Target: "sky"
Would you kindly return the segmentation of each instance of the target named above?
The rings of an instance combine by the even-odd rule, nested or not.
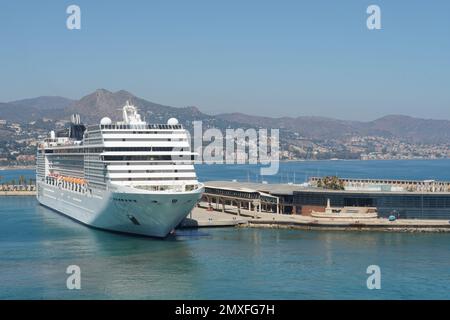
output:
[[[45,95],[55,95],[78,99],[100,88],[116,91],[123,89],[147,100],[176,107],[195,106],[209,114],[236,112],[276,117],[321,116],[353,120],[372,120],[388,114],[401,114],[432,119],[450,119],[450,0],[398,0],[344,0],[340,1],[310,0],[182,0],[110,1],[100,0],[46,1],[0,0],[0,102]],[[81,10],[81,30],[70,30],[66,28],[67,6],[77,4]],[[381,10],[381,30],[369,30],[366,25],[368,5],[377,4]]]

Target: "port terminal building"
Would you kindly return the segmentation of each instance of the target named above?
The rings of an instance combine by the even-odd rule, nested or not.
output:
[[[275,184],[229,181],[214,181],[206,182],[202,201],[207,203],[212,208],[225,211],[225,206],[233,206],[238,211],[244,209],[256,212],[270,212],[276,214],[294,214],[309,215],[313,212],[323,212],[330,203],[334,207],[365,207],[376,208],[379,217],[387,218],[394,215],[398,219],[450,219],[450,182],[446,182],[430,180],[421,181],[370,179],[340,179],[343,183],[343,190],[334,190],[318,187],[319,178],[311,178],[307,184]]]

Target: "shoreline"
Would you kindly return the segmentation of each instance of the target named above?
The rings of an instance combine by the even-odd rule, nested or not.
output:
[[[304,230],[366,232],[365,231],[420,233],[445,233],[450,232],[450,221],[446,220],[420,219],[399,219],[394,221],[390,221],[385,218],[379,218],[354,220],[329,218],[314,218],[309,216],[295,215],[289,215],[254,212],[241,209],[241,215],[236,212],[227,210],[224,212],[214,210],[209,212],[204,205],[194,208],[181,224],[179,228],[197,229],[195,228],[216,227],[255,228],[270,229],[287,229]],[[36,196],[36,191],[1,191],[0,197],[5,196],[17,197],[24,196]]]
[[[209,211],[203,206],[193,208],[192,215],[188,216],[189,223],[182,223],[182,228],[223,227],[252,228],[275,229],[287,229],[329,231],[339,231],[364,232],[364,231],[420,233],[445,233],[450,232],[450,221],[444,220],[420,219],[399,219],[395,221],[390,221],[385,218],[378,218],[361,220],[355,220],[327,218],[313,218],[308,216],[294,215],[287,215],[253,212],[241,209],[241,214],[239,215],[235,212],[227,210],[224,212],[214,210]]]
[[[15,171],[16,170],[32,170],[36,168],[36,166],[35,165],[29,166],[0,166],[0,171],[7,170]]]
[[[400,223],[397,225],[392,226],[388,225],[376,225],[360,223],[353,227],[351,223],[344,225],[334,225],[323,223],[299,223],[295,222],[281,223],[280,222],[274,223],[270,223],[270,221],[249,221],[248,225],[237,225],[237,227],[272,229],[282,229],[303,230],[332,231],[365,232],[390,232],[413,233],[450,233],[450,223],[448,226],[444,225],[422,225],[418,224],[414,225],[405,225]]]
[[[360,159],[307,159],[287,160],[285,159],[277,161],[283,163],[298,162],[337,162],[341,161],[346,162],[357,162],[386,161],[435,161],[450,160],[450,158],[437,158],[433,159],[423,158],[411,158],[407,159],[364,159],[366,160]],[[13,166],[7,165],[9,166],[0,166],[0,171],[7,170],[15,171],[16,170],[33,170],[37,167],[34,165],[25,165]],[[221,165],[227,165],[238,164],[236,163],[228,164],[224,161],[223,163],[205,162],[201,163],[201,165],[214,165],[212,164]],[[244,163],[248,165],[254,165],[250,164]]]

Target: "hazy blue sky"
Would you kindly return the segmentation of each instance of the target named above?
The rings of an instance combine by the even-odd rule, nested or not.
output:
[[[429,118],[450,119],[450,1],[401,0],[289,1],[239,0],[83,1],[0,1],[0,102],[41,95],[57,95],[78,98],[100,88],[115,90],[125,89],[150,101],[176,106],[194,105],[208,113],[240,112],[274,116],[320,115],[348,119],[369,120],[387,114],[404,114]],[[369,31],[366,26],[366,7],[371,4],[380,5],[382,12],[382,31]],[[83,29],[70,31],[66,27],[66,7],[74,3],[81,7]]]

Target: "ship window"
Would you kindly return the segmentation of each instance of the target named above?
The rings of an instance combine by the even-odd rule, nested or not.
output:
[[[177,203],[178,200],[177,199],[173,199],[172,202],[173,203]]]

